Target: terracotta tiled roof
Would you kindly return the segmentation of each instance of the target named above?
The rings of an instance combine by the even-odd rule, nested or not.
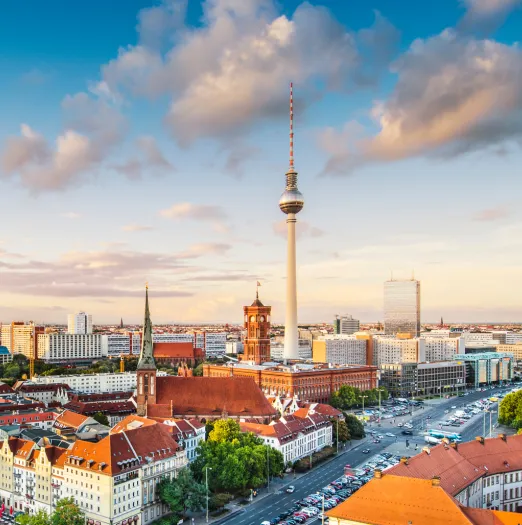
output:
[[[118,414],[135,412],[135,405],[130,401],[120,401],[104,402],[75,402],[71,401],[62,406],[67,409],[83,415],[92,415],[98,412],[101,412],[105,414]]]
[[[463,513],[458,503],[439,486],[433,486],[432,480],[428,480],[383,474],[381,478],[372,480],[335,509],[327,512],[327,516],[348,520],[355,523],[378,525],[403,525],[409,523],[423,525],[469,525],[473,523]]]
[[[303,410],[315,412],[323,415],[328,417],[335,418],[342,416],[342,412],[327,404],[319,403],[299,403],[301,408],[298,410]]]
[[[180,377],[166,376],[157,378],[157,405],[163,405],[164,409],[150,406],[148,414],[157,417],[167,417],[175,415],[212,416],[221,416],[224,412],[230,416],[245,417],[271,417],[277,414],[253,379],[240,377]],[[172,412],[169,411],[172,402]]]
[[[53,466],[59,465],[63,465],[65,459],[65,455],[66,449],[52,445],[48,445],[43,448],[47,457],[47,458]]]
[[[8,443],[10,449],[13,454],[16,455],[20,449],[22,449],[27,443],[31,443],[30,441],[19,438],[14,437],[10,437],[12,438],[9,438]]]
[[[409,459],[407,464],[400,463],[388,470],[389,474],[427,479],[438,475],[441,479],[441,485],[450,495],[456,495],[475,480],[482,476],[503,473],[522,469],[522,435],[511,436],[486,439],[482,441],[475,440],[459,444],[455,447],[442,444],[431,448],[430,453],[423,452]]]
[[[161,425],[152,425],[110,434],[98,442],[94,443],[79,440],[75,442],[72,448],[66,452],[67,460],[78,468],[99,472],[110,475],[114,475],[124,471],[134,470],[140,466],[147,463],[146,457],[165,458],[174,456],[179,447],[168,430]]]
[[[82,426],[90,417],[68,410],[64,410],[56,419],[53,426],[59,428],[70,428],[76,430]]]
[[[13,388],[12,388],[8,385],[6,383],[0,382],[0,394],[5,394],[12,393],[14,392]]]
[[[145,426],[149,426],[157,424],[157,422],[148,418],[139,416],[134,414],[126,417],[111,428],[111,433],[117,433],[128,430]]]
[[[15,455],[20,458],[27,459],[30,457],[31,452],[33,449],[35,445],[35,443],[31,441],[27,440],[21,440],[25,442],[21,444],[21,445],[16,451]]]
[[[450,446],[439,445],[430,449],[429,453],[423,452],[409,459],[407,463],[400,463],[386,471],[388,475],[404,476],[425,479],[430,479],[434,476],[441,477],[441,486],[450,494],[454,496],[460,492],[474,481],[485,474],[485,470],[474,465],[465,458]]]
[[[521,525],[522,519],[520,514],[512,512],[498,511],[494,511],[483,509],[479,509],[464,507],[462,511],[474,525]]]
[[[65,383],[47,384],[28,384],[24,382],[19,383],[15,384],[15,389],[18,393],[27,394],[37,392],[47,392],[51,391],[55,392],[61,389],[71,390],[69,386]]]

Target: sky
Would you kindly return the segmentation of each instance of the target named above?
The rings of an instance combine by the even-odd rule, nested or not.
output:
[[[303,323],[331,321],[335,314],[348,314],[367,322],[382,320],[383,282],[391,277],[421,280],[422,321],[521,321],[522,301],[522,153],[522,53],[518,40],[522,26],[522,0],[316,0],[144,0],[72,2],[61,0],[51,2],[4,0],[0,20],[0,196],[0,321],[65,322],[67,312],[88,311],[96,323],[138,322],[142,318],[145,281],[149,283],[153,323],[242,322],[242,307],[253,301],[258,280],[262,302],[271,305],[274,322],[284,321],[286,256],[285,219],[278,206],[288,168],[289,82],[294,83],[295,161],[305,205],[297,220],[298,320]]]

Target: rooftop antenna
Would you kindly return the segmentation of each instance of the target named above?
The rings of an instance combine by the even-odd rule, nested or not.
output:
[[[290,106],[290,127],[289,138],[290,142],[289,163],[290,171],[293,171],[294,165],[294,143],[293,120],[293,81],[290,84],[290,98],[289,102]]]

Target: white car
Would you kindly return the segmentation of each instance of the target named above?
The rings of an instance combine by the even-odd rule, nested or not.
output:
[[[392,438],[396,436],[392,433],[391,432],[387,432],[385,435],[388,437],[392,437]]]
[[[295,490],[295,486],[291,485],[288,488],[287,486],[286,492],[289,493],[293,493]]]

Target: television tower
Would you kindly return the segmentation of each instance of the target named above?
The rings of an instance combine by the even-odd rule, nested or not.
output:
[[[280,210],[287,215],[287,269],[286,292],[286,316],[285,323],[284,360],[299,359],[298,344],[297,307],[296,272],[296,214],[304,207],[304,199],[297,186],[298,175],[294,166],[294,144],[293,121],[293,84],[290,83],[290,147],[289,168],[286,174],[286,188],[279,201]]]

